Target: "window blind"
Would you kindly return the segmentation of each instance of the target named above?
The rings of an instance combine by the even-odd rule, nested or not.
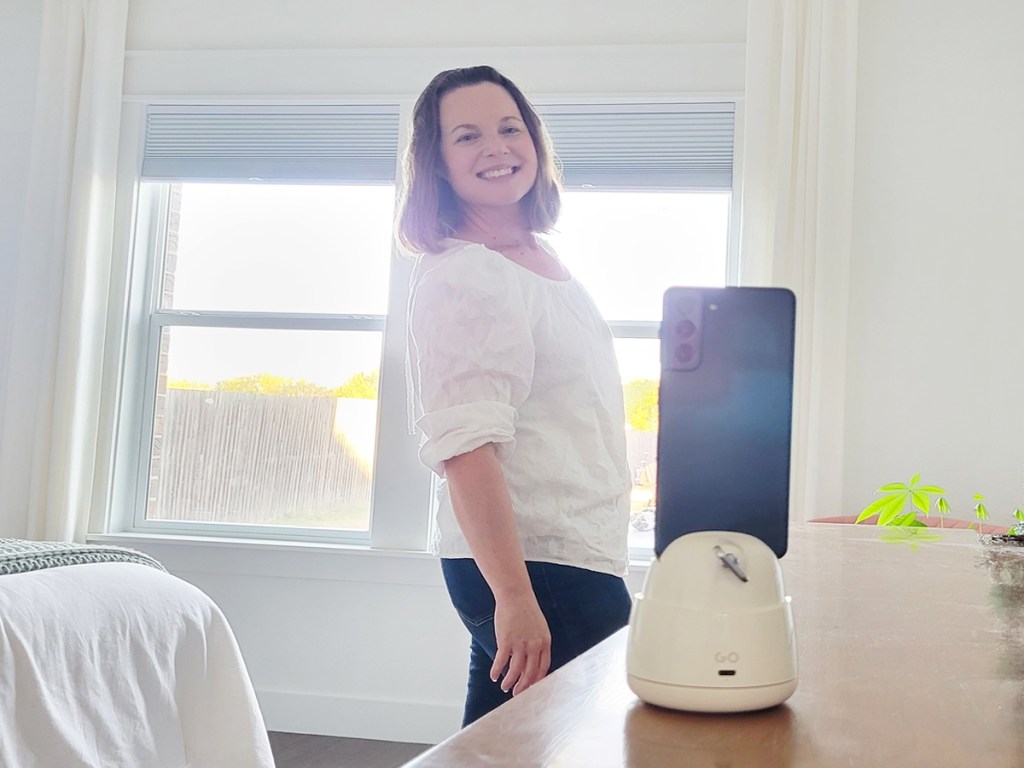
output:
[[[234,105],[151,105],[147,108],[142,177],[153,180],[254,181],[343,181],[363,183],[393,183],[396,178],[399,126],[399,105],[272,106]]]
[[[142,177],[153,180],[268,181],[346,181],[364,183],[395,183],[399,130],[399,105],[306,105],[302,106],[232,105],[150,105],[147,109]],[[567,188],[621,189],[732,189],[734,106],[730,103],[609,104],[605,105],[555,104],[537,105],[551,135]]]
[[[689,104],[648,104],[606,105],[544,105],[537,108],[546,125],[562,168],[566,187],[604,189],[731,189],[734,139],[734,105],[730,103]]]

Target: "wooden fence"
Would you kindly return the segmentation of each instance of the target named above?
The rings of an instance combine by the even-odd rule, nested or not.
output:
[[[367,529],[369,521],[376,401],[315,397],[286,397],[234,392],[170,389],[167,393],[165,410],[155,442],[148,519],[155,519]]]

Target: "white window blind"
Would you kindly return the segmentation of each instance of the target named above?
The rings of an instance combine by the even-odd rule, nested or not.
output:
[[[264,180],[395,183],[398,152],[399,105],[150,105],[147,109],[142,177],[151,180],[235,181]],[[732,189],[734,106],[730,103],[710,103],[619,104],[611,105],[549,104],[538,107],[552,137],[567,188],[621,189]]]
[[[537,106],[551,135],[567,188],[684,190],[689,189],[731,189],[734,139],[734,105],[730,103],[677,103],[647,104],[586,105],[551,105]]]
[[[307,105],[303,106],[235,105],[150,105],[147,110],[142,177],[149,180],[233,181],[327,181],[365,183],[395,183],[399,128],[399,105]]]

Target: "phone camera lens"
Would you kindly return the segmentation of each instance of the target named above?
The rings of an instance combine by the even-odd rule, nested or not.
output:
[[[697,329],[695,324],[691,320],[685,319],[677,323],[676,330],[677,338],[684,340],[689,339],[693,336]]]
[[[679,362],[683,364],[688,364],[693,361],[696,355],[696,349],[690,344],[683,343],[677,346],[676,349],[676,356]]]

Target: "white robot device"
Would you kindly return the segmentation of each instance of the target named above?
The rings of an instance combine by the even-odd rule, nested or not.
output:
[[[701,712],[739,712],[765,708],[784,702],[797,687],[797,656],[790,598],[786,594],[779,560],[787,551],[795,312],[795,296],[787,289],[740,287],[714,288],[673,287],[665,291],[661,337],[655,554],[643,589],[634,602],[628,638],[627,669],[629,687],[645,702],[671,708]]]
[[[677,538],[650,566],[642,592],[636,596],[628,629],[627,674],[629,687],[641,700],[658,706],[696,712],[741,712],[766,708],[784,702],[797,688],[797,655],[790,597],[786,595],[779,561],[770,548],[753,536],[736,532],[700,531]]]

